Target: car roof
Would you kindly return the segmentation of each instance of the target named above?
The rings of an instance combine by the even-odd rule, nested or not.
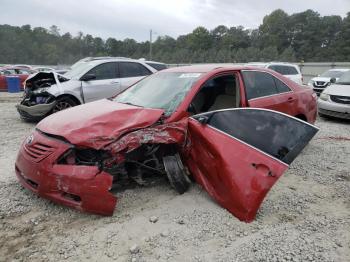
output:
[[[231,64],[201,64],[199,65],[192,65],[188,66],[174,67],[163,70],[160,72],[169,72],[190,73],[206,73],[212,71],[221,69],[224,70],[237,70],[252,69],[256,69],[256,67],[252,66],[243,65]],[[263,70],[266,71],[270,71],[268,70]]]
[[[99,59],[87,61],[81,61],[84,63],[88,63],[94,65],[96,65],[108,62],[133,62],[142,63],[143,61],[136,60],[132,59],[124,58],[109,58],[107,59]]]
[[[280,65],[293,66],[297,66],[296,64],[285,62],[279,62],[275,61],[277,62],[271,61],[273,62],[250,62],[245,65],[249,65],[263,66],[274,65]]]

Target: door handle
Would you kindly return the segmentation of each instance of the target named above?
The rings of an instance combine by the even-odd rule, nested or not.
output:
[[[116,84],[120,82],[118,81],[112,81],[109,83],[114,84]]]
[[[289,102],[293,102],[295,99],[292,97],[290,97],[286,100]]]
[[[266,176],[273,177],[277,176],[271,171],[269,167],[264,164],[260,163],[251,163],[252,167],[256,169],[257,171],[258,172],[262,174],[266,174]]]

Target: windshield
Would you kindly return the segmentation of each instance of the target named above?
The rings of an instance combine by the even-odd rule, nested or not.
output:
[[[350,85],[350,71],[348,71],[343,74],[342,75],[338,80],[336,83],[338,84],[349,85]]]
[[[186,95],[191,88],[193,84],[197,81],[201,74],[199,73],[189,73],[167,72],[162,72],[150,76],[142,80],[119,95],[113,100],[121,103],[130,104],[141,107],[163,109],[165,110],[165,115],[170,115],[178,106],[183,100]]]
[[[86,72],[94,66],[95,66],[95,63],[87,62],[83,62],[77,65],[73,68],[67,72],[66,71],[65,76],[69,78],[73,78],[80,77],[80,75]]]
[[[327,71],[320,75],[320,77],[338,78],[345,72],[343,71],[330,70],[328,71]]]

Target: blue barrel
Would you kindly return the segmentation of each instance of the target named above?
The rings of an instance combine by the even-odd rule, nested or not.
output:
[[[8,92],[11,93],[17,93],[21,91],[20,88],[20,77],[16,76],[7,76],[6,79]]]

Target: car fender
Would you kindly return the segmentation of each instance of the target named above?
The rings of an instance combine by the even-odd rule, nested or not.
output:
[[[71,95],[78,99],[80,103],[84,103],[81,94],[81,81],[73,79],[66,82],[60,83],[56,78],[56,82],[57,84],[51,86],[47,91],[47,92],[56,97],[67,94],[67,95]]]

